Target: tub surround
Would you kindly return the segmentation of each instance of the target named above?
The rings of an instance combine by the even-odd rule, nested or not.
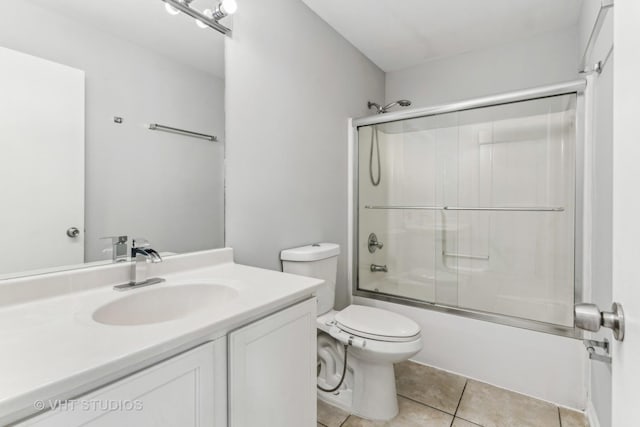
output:
[[[232,330],[275,311],[312,296],[323,281],[235,264],[231,248],[167,257],[163,263],[150,266],[151,275],[165,277],[166,283],[118,293],[111,287],[128,281],[130,264],[126,263],[15,279],[0,283],[0,379],[0,424],[5,425],[35,413],[34,402],[69,399],[201,344],[224,336]],[[239,295],[227,302],[194,312],[177,320],[134,326],[104,325],[93,320],[93,312],[103,305],[135,293],[142,293],[169,286],[180,286],[189,284],[220,284],[235,289]]]

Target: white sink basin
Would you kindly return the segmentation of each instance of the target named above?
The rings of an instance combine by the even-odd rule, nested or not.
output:
[[[185,285],[167,286],[151,289],[129,290],[130,294],[124,297],[104,305],[97,309],[92,316],[96,322],[109,325],[140,325],[164,322],[183,318],[202,310],[213,310],[236,297],[239,293],[234,289],[225,285],[207,284],[189,284]]]

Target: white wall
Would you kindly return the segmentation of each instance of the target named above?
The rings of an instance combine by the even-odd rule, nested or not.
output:
[[[347,231],[347,118],[367,114],[367,99],[382,99],[384,94],[384,74],[299,0],[238,0],[240,13],[234,16],[234,35],[226,44],[227,183],[226,218],[227,246],[234,247],[236,262],[277,270],[281,269],[279,255],[280,249],[322,241],[341,244],[343,253],[339,260],[337,304],[343,307],[348,298],[346,253]]]
[[[578,64],[577,27],[546,34],[489,49],[471,52],[454,56],[437,59],[407,69],[386,73],[386,102],[400,99],[410,99],[413,103],[411,108],[440,104],[526,88],[572,80],[576,78]]]
[[[152,122],[215,134],[224,142],[224,81],[126,41],[96,30],[87,24],[71,20],[25,2],[11,2],[0,15],[0,45],[83,70],[86,74],[86,206],[85,214],[86,238],[85,254],[88,261],[104,258],[100,237],[118,234],[147,237],[158,250],[181,252],[223,246],[223,155],[224,145],[147,130],[146,126]],[[125,122],[119,126],[113,122],[113,116],[122,116]]]

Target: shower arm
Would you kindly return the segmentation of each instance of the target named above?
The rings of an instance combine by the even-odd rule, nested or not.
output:
[[[374,106],[378,114],[382,114],[385,113],[391,108],[397,105],[401,106],[402,107],[407,107],[411,105],[411,101],[405,99],[401,99],[390,103],[384,106],[382,106],[379,104],[374,102],[368,101],[367,105],[370,110]]]

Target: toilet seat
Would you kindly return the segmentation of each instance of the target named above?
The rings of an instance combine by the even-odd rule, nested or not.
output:
[[[420,329],[419,325],[407,317],[385,310],[372,307],[356,305],[352,305],[339,312],[335,316],[335,324],[339,329],[355,336],[366,338],[378,341],[395,342],[407,342],[414,341],[420,337]]]

